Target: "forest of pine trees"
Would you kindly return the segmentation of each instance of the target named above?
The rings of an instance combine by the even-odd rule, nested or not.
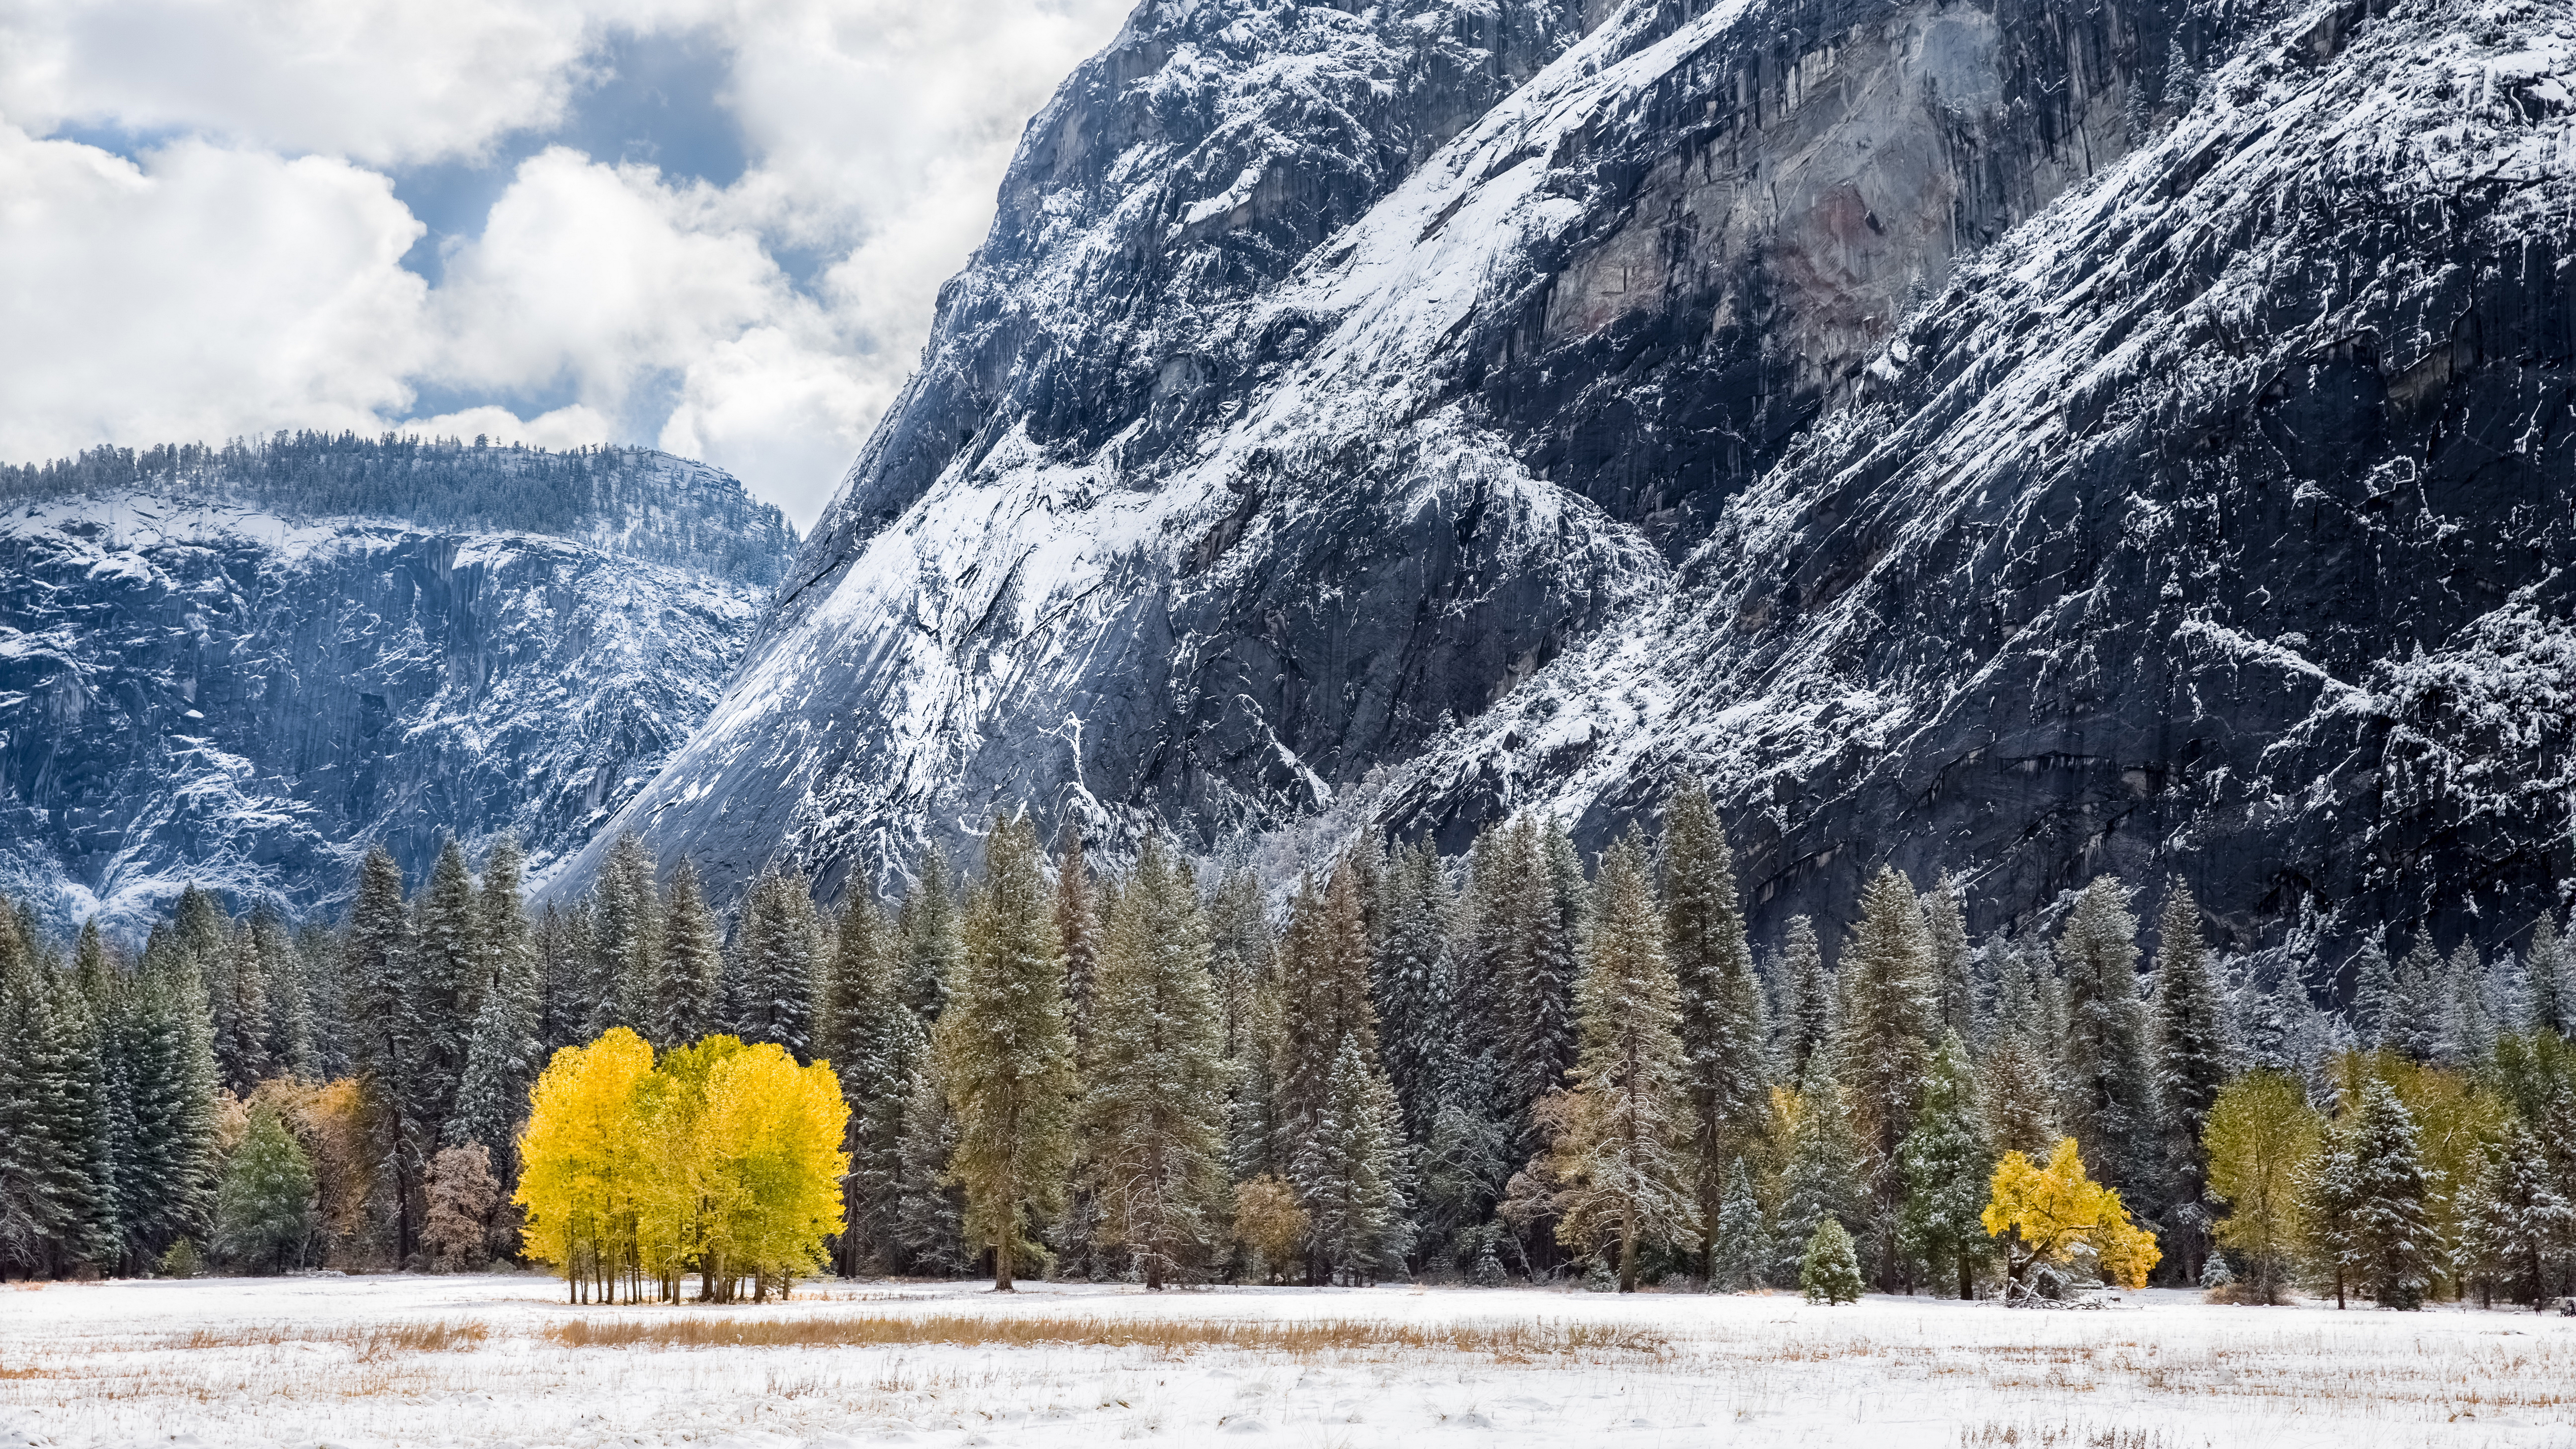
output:
[[[2149,928],[2127,883],[2103,876],[2070,893],[2050,928],[1971,941],[1962,881],[1878,870],[1848,923],[1792,918],[1775,956],[1752,952],[1722,821],[1689,783],[1667,802],[1660,839],[1631,834],[1588,862],[1560,823],[1528,814],[1492,825],[1462,858],[1365,843],[1271,893],[1242,865],[1205,871],[1151,838],[1122,874],[1017,814],[996,819],[972,863],[927,852],[906,895],[819,911],[802,877],[767,874],[724,914],[687,863],[659,873],[639,840],[618,840],[587,899],[530,911],[508,840],[474,863],[452,842],[419,882],[371,852],[342,922],[301,927],[191,891],[134,952],[90,929],[62,944],[0,910],[0,1270],[15,1275],[484,1265],[523,1250],[513,1196],[531,1092],[552,1055],[622,1029],[659,1054],[726,1032],[792,1063],[830,1062],[847,1110],[834,1272],[1197,1281],[1553,1280],[1845,1291],[1844,1262],[1876,1291],[2055,1295],[2151,1262],[2160,1280],[2266,1303],[2293,1291],[2406,1308],[2433,1298],[2536,1304],[2576,1290],[2576,965],[2555,919],[2539,920],[2519,953],[2409,939],[2366,946],[2349,1010],[2321,1008],[2298,972],[2213,957],[2189,890],[2170,883]],[[2094,1260],[2081,1235],[2044,1243],[2007,1183],[2081,1196],[2123,1264]]]

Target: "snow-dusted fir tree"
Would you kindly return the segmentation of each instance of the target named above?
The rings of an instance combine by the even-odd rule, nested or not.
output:
[[[914,1273],[945,1275],[971,1270],[973,1253],[966,1237],[964,1195],[950,1175],[950,1164],[957,1142],[957,1123],[945,1094],[926,1066],[913,1074],[901,1115],[903,1130],[899,1153],[900,1175],[894,1197],[895,1260]]]
[[[2401,1006],[2396,969],[2388,953],[2383,931],[2373,930],[2366,934],[2353,959],[2354,989],[2349,1020],[2360,1045],[2374,1049],[2388,1045],[2387,1034]]]
[[[173,931],[156,927],[149,938],[137,974],[128,987],[123,1031],[136,1135],[120,1152],[115,1176],[127,1189],[121,1193],[120,1214],[127,1272],[142,1272],[182,1236],[202,1237],[211,1205],[217,1161],[215,1098],[217,1087],[209,1010],[196,958]],[[398,927],[402,915],[397,873],[393,913]]]
[[[1767,1098],[1766,1022],[1734,877],[1732,856],[1703,782],[1687,778],[1668,796],[1657,862],[1663,903],[1663,936],[1677,985],[1694,1199],[1703,1232],[1701,1267],[1713,1276],[1716,1231],[1730,1167],[1760,1128]]]
[[[1345,1033],[1334,1052],[1324,1101],[1313,1117],[1294,1157],[1292,1181],[1299,1206],[1308,1214],[1311,1259],[1329,1280],[1362,1284],[1376,1281],[1402,1253],[1405,1203],[1398,1187],[1395,1155],[1400,1146],[1393,1093],[1356,1034]]]
[[[2488,998],[2488,967],[2474,942],[2463,937],[2445,962],[2444,1018],[2442,1036],[2436,1053],[2446,1065],[2463,1066],[2485,1060],[2493,1054],[2498,1031],[2497,1017]]]
[[[1221,1016],[1222,1048],[1229,1071],[1227,1110],[1230,1174],[1237,1182],[1284,1172],[1285,1162],[1274,1161],[1271,1150],[1276,1133],[1273,1117],[1273,1049],[1281,1035],[1281,998],[1265,898],[1251,871],[1237,865],[1223,875],[1210,907],[1211,954]]]
[[[587,899],[563,904],[549,902],[535,922],[534,939],[540,966],[540,1039],[549,1051],[586,1042],[581,1032],[587,1024],[590,1008],[586,995],[595,948],[591,932],[592,909]]]
[[[932,1037],[936,1072],[956,1123],[956,1145],[947,1171],[966,1195],[965,1229],[970,1242],[993,1250],[995,1290],[1012,1291],[1017,1263],[1038,1253],[1032,1234],[1061,1207],[1073,1147],[1072,1112],[1075,1072],[1064,1000],[1063,963],[1034,825],[1024,814],[996,819],[985,841],[985,872],[967,908],[958,971]]]
[[[1712,1269],[1708,1284],[1711,1291],[1739,1291],[1764,1286],[1777,1253],[1743,1158],[1730,1163],[1718,1211]]]
[[[796,872],[772,872],[755,882],[746,897],[728,963],[727,1000],[736,1033],[749,1042],[775,1042],[800,1058],[810,1053],[813,983],[825,941],[805,877]]]
[[[1077,1058],[1084,1049],[1089,1028],[1092,985],[1107,915],[1106,905],[1098,902],[1080,832],[1067,820],[1058,828],[1055,909],[1056,927],[1065,959],[1067,1016]]]
[[[1522,915],[1527,935],[1516,953],[1510,981],[1510,1083],[1515,1100],[1532,1108],[1543,1095],[1563,1084],[1578,1052],[1574,988],[1583,966],[1583,949],[1591,906],[1590,888],[1564,821],[1551,817],[1543,825],[1533,822],[1524,860],[1531,872],[1525,884],[1532,897]],[[1524,1142],[1535,1150],[1544,1136],[1531,1127]]]
[[[263,904],[252,912],[250,925],[261,960],[269,968],[267,1036],[275,1069],[280,1075],[308,1083],[326,1080],[324,1045],[317,1016],[317,984],[313,955],[273,907]],[[307,939],[318,945],[327,941],[327,935],[309,933]]]
[[[2489,1298],[2499,1288],[2514,1302],[2542,1308],[2556,1278],[2555,1267],[2576,1245],[2576,1208],[2555,1180],[2544,1147],[2524,1122],[2511,1120],[2490,1145],[2483,1168],[2462,1202],[2462,1238],[2455,1266]]]
[[[260,1082],[277,1073],[269,1045],[268,964],[261,958],[261,940],[247,919],[230,924],[224,948],[217,955],[208,974],[217,1063],[226,1089],[246,1098]]]
[[[1883,865],[1863,890],[1860,918],[1843,952],[1838,975],[1841,994],[1836,1066],[1859,1142],[1868,1206],[1858,1236],[1883,1288],[1893,1288],[1902,1263],[1897,1244],[1904,1190],[1898,1146],[1912,1126],[1931,1058],[1936,996],[1922,911],[1915,893],[1901,873]]]
[[[1418,1143],[1428,1140],[1438,1107],[1439,1065],[1448,1041],[1444,938],[1451,907],[1436,850],[1428,840],[1396,851],[1379,878],[1379,928],[1374,962],[1373,995],[1379,1014],[1383,1063],[1401,1105],[1407,1138]]]
[[[1344,860],[1319,891],[1310,880],[1300,883],[1280,945],[1281,1025],[1275,1052],[1273,1121],[1278,1135],[1273,1148],[1275,1160],[1294,1163],[1314,1124],[1326,1111],[1336,1059],[1345,1039],[1351,1041],[1368,1071],[1379,1071],[1377,1023],[1369,989],[1371,958],[1356,868]]]
[[[721,932],[715,915],[705,900],[694,863],[684,857],[674,870],[664,909],[664,947],[651,1040],[667,1048],[688,1045],[723,1028],[724,959]]]
[[[1836,993],[1811,918],[1795,914],[1787,923],[1779,965],[1786,999],[1780,1022],[1779,1066],[1789,1080],[1801,1080],[1817,1053],[1829,1049],[1837,1031]]]
[[[1821,1222],[1804,1246],[1799,1265],[1799,1280],[1804,1297],[1810,1303],[1839,1304],[1857,1302],[1865,1285],[1853,1240],[1839,1221],[1828,1219]]]
[[[2568,941],[2560,931],[2553,911],[2544,910],[2533,926],[2525,962],[2529,1024],[2532,1028],[2566,1034],[2576,1029],[2576,961],[2572,961]]]
[[[1569,1087],[1542,1099],[1538,1120],[1549,1135],[1543,1173],[1554,1189],[1558,1239],[1581,1254],[1613,1253],[1620,1292],[1637,1288],[1640,1251],[1652,1246],[1703,1245],[1700,1203],[1694,1180],[1686,1060],[1680,1033],[1680,999],[1641,845],[1632,839],[1616,843],[1604,856],[1597,892],[1599,905],[1576,994],[1579,1052]]]
[[[1930,1066],[1914,1124],[1898,1150],[1906,1192],[1900,1237],[1903,1251],[1930,1271],[1935,1282],[1955,1283],[1961,1300],[1973,1298],[1976,1271],[1990,1254],[1991,1238],[1978,1218],[1987,1202],[1997,1155],[1990,1146],[1978,1097],[1978,1085],[1965,1043],[1956,1031],[1948,1031]]]
[[[2166,1257],[2179,1268],[2185,1282],[2196,1282],[2207,1251],[2210,1219],[2206,1204],[2207,1162],[2202,1142],[2208,1115],[2228,1077],[2225,1007],[2200,931],[2200,908],[2187,886],[2178,879],[2170,883],[2159,919],[2153,1018],[2157,1101],[2162,1115],[2160,1192]]]
[[[1220,1018],[1210,973],[1207,925],[1185,864],[1175,860],[1158,836],[1148,835],[1109,920],[1092,981],[1096,1008],[1083,1078],[1084,1180],[1097,1206],[1096,1242],[1125,1252],[1150,1289],[1203,1274],[1221,1242],[1230,1188],[1224,1162],[1224,1065]]]
[[[1821,1223],[1830,1218],[1845,1225],[1865,1219],[1866,1190],[1861,1173],[1861,1149],[1841,1087],[1832,1073],[1830,1053],[1814,1057],[1800,1086],[1788,1159],[1781,1184],[1782,1201],[1776,1226],[1779,1248],[1790,1257],[1776,1270],[1784,1280],[1798,1272],[1798,1258]]]
[[[2441,1055],[2444,1030],[2449,1014],[2447,973],[2428,932],[2420,932],[2394,970],[2395,988],[2380,1021],[2380,1045],[2418,1062],[2433,1062]]]
[[[1419,1153],[1416,1222],[1420,1244],[1429,1250],[1448,1249],[1460,1269],[1473,1275],[1475,1257],[1494,1251],[1493,1235],[1483,1230],[1513,1171],[1507,1139],[1491,1108],[1495,1073],[1494,1055],[1470,1042],[1456,1042],[1443,1056],[1433,1120]]]
[[[899,928],[907,949],[902,993],[906,1003],[926,1025],[937,1021],[958,972],[962,946],[954,893],[955,871],[940,848],[935,844],[926,849],[920,862],[918,877],[900,907]]]
[[[2127,908],[2129,888],[2115,876],[2097,876],[2082,890],[2059,935],[2056,956],[2064,971],[2068,1026],[2060,1044],[2060,1082],[2068,1130],[2098,1177],[2133,1197],[2146,1197],[2156,1175],[2153,1088],[2136,973],[2138,921]]]
[[[423,1165],[436,1148],[455,1103],[478,999],[483,952],[475,883],[460,846],[452,836],[444,841],[427,881],[413,902],[409,952],[403,983],[401,1030],[409,1067],[406,1077],[412,1115],[421,1128],[415,1149]]]
[[[2411,1114],[2385,1080],[2365,1080],[2349,1131],[2352,1177],[2351,1235],[2359,1258],[2361,1280],[2382,1308],[2418,1309],[2431,1280],[2435,1234],[2428,1212],[2419,1130]]]
[[[54,1273],[67,1266],[67,1241],[80,1238],[95,1185],[91,1173],[91,1145],[81,1137],[79,1078],[68,1035],[58,1020],[46,973],[13,907],[0,899],[0,1269]]]
[[[113,1273],[122,1263],[127,1197],[148,1195],[152,1188],[121,1176],[125,1140],[135,1135],[132,1066],[122,1020],[130,1008],[127,984],[94,920],[86,922],[76,938],[71,967],[59,977],[69,1049],[75,1067],[91,1185],[88,1260]]]
[[[639,837],[629,830],[612,843],[593,894],[594,960],[587,989],[592,1008],[581,1039],[589,1041],[612,1026],[624,1025],[642,1032],[651,1026],[656,983],[660,973],[661,931],[653,861]]]
[[[527,1094],[544,1062],[540,1039],[540,968],[521,894],[523,857],[514,837],[504,834],[488,853],[476,899],[481,979],[455,1112],[446,1125],[445,1140],[450,1147],[480,1142],[503,1182],[516,1177],[515,1137],[527,1111]]]
[[[1956,1031],[1965,1039],[1975,1028],[1974,955],[1966,928],[1964,910],[1964,885],[1953,873],[1944,870],[1920,899],[1925,921],[1926,943],[1936,1000],[1934,1033]]]
[[[852,1166],[843,1191],[847,1226],[835,1257],[844,1276],[854,1275],[869,1262],[888,1272],[904,1262],[897,1221],[903,1178],[905,1130],[913,1080],[922,1067],[927,1042],[923,1027],[901,998],[903,953],[890,921],[874,899],[861,895],[845,909],[836,934],[836,955],[816,1020],[815,1054],[832,1062],[850,1112],[848,1138]]]

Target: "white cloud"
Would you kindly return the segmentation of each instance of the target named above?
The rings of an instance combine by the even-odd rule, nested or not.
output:
[[[0,354],[0,457],[50,456],[96,442],[221,437],[280,426],[416,426],[527,439],[654,441],[729,468],[804,524],[821,510],[858,445],[917,360],[938,287],[979,243],[1021,127],[1073,65],[1112,35],[1130,0],[102,0],[81,4],[0,0],[0,332],[38,342]],[[482,154],[508,132],[556,126],[587,83],[600,37],[617,27],[691,29],[731,58],[721,96],[739,121],[749,168],[723,189],[552,149],[520,163],[477,236],[449,243],[435,290],[398,266],[419,229],[378,170]],[[177,137],[136,164],[46,135],[69,124]],[[798,287],[778,258],[820,258],[811,286]],[[414,419],[414,398],[426,389],[454,412]]]
[[[335,159],[278,157],[181,140],[133,164],[85,145],[37,140],[2,122],[0,129],[0,336],[0,457],[35,458],[98,442],[212,438],[279,427],[367,428],[412,397],[404,378],[426,360],[425,285],[397,262],[422,231],[380,176]]]
[[[608,417],[578,403],[523,420],[506,408],[489,404],[425,418],[408,419],[399,424],[399,430],[428,437],[451,437],[467,441],[482,435],[496,444],[520,443],[551,449],[566,449],[613,441],[615,429]]]

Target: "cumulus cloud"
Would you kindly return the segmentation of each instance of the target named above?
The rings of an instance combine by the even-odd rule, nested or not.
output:
[[[0,276],[0,333],[39,342],[0,353],[0,457],[41,457],[97,442],[226,436],[283,426],[402,427],[541,442],[643,441],[716,462],[808,522],[917,359],[938,287],[980,240],[1020,128],[1071,66],[1114,33],[1129,0],[115,0],[39,8],[0,1]],[[724,68],[705,108],[738,126],[744,170],[712,181],[545,142],[586,133],[567,119],[604,85],[608,36],[659,32],[700,37]],[[478,225],[439,240],[434,287],[403,264],[424,229],[397,197],[397,181],[425,163],[489,170],[494,197]]]

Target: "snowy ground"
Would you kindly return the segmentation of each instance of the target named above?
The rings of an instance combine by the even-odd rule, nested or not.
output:
[[[1008,1300],[962,1285],[821,1285],[785,1306],[573,1309],[544,1277],[313,1277],[0,1287],[0,1446],[166,1444],[837,1446],[875,1444],[1066,1446],[1133,1440],[1188,1445],[1237,1434],[1319,1449],[1391,1445],[1644,1446],[2171,1446],[2576,1445],[2576,1319],[2449,1310],[2420,1314],[2208,1307],[2190,1295],[2147,1292],[2097,1312],[2031,1312],[1913,1297],[1817,1309],[1788,1296],[1603,1295],[1539,1290],[1216,1290],[1148,1296],[1135,1289],[1034,1285]],[[1381,1346],[1304,1351],[1149,1347],[566,1347],[553,1336],[567,1323],[956,1314],[1157,1318],[1163,1321],[1334,1319],[1393,1325],[1608,1324],[1643,1330],[1625,1349],[1520,1355]],[[483,1336],[461,1348],[421,1349],[383,1336],[394,1327],[438,1324]]]

